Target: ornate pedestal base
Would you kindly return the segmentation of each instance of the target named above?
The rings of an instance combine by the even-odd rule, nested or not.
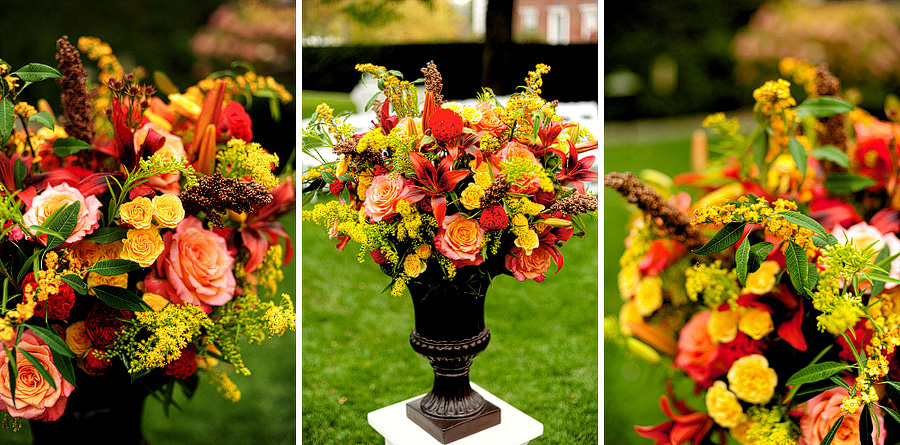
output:
[[[456,418],[440,418],[432,416],[422,411],[420,404],[424,397],[406,403],[406,409],[407,417],[444,445],[451,442],[500,424],[501,420],[500,408],[486,400],[483,410],[472,417]]]

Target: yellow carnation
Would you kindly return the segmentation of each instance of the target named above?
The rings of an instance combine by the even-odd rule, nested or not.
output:
[[[740,403],[734,393],[728,390],[726,385],[722,380],[717,380],[707,391],[705,398],[705,402],[708,414],[718,425],[727,428],[733,428],[739,425],[742,421],[744,417],[743,411]]]
[[[153,264],[164,249],[164,243],[158,229],[153,228],[149,229],[139,230],[133,229],[128,231],[120,256],[120,258],[133,261],[137,263],[142,267],[148,267]]]
[[[644,276],[640,281],[635,297],[633,301],[639,312],[642,316],[646,317],[652,314],[662,306],[663,299],[662,296],[662,280],[656,276]]]
[[[160,227],[167,228],[174,228],[183,220],[185,213],[182,202],[179,197],[174,194],[168,193],[153,198],[154,209],[153,218]]]
[[[470,183],[467,188],[462,191],[460,197],[460,201],[467,210],[474,210],[480,208],[481,199],[484,194],[484,189],[480,186],[474,183]]]
[[[738,359],[732,365],[727,374],[730,390],[740,399],[753,404],[767,404],[773,396],[778,379],[776,372],[768,366],[768,360],[761,354],[752,354]]]
[[[728,343],[735,339],[738,329],[738,324],[740,316],[738,312],[729,309],[724,311],[712,311],[711,315],[707,323],[707,331],[711,338],[718,343]]]
[[[738,329],[755,340],[759,340],[774,330],[774,326],[771,316],[768,311],[753,307],[748,307],[743,310],[738,326]]]
[[[149,228],[152,222],[154,214],[154,202],[147,198],[142,196],[120,206],[119,211],[120,217],[123,223],[130,225],[136,229],[145,229]]]
[[[745,290],[756,295],[764,295],[772,291],[775,285],[775,276],[780,271],[780,267],[776,261],[764,261],[757,271],[748,274],[745,281],[746,285]]]

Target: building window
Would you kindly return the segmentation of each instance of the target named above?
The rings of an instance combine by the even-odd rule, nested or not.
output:
[[[590,40],[592,35],[598,30],[598,13],[597,4],[580,4],[578,8],[579,8],[581,19],[581,36],[582,40],[586,41]]]
[[[547,42],[550,44],[568,44],[570,40],[570,15],[568,7],[563,5],[553,5],[547,7]]]
[[[529,32],[537,31],[539,24],[539,16],[540,12],[538,8],[534,6],[521,6],[519,9],[521,27],[522,31]]]

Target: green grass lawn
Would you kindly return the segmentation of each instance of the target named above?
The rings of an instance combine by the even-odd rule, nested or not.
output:
[[[242,399],[236,403],[226,400],[203,376],[193,400],[187,401],[176,395],[176,401],[184,410],[172,408],[167,419],[160,402],[150,396],[145,403],[143,419],[144,433],[150,444],[218,445],[229,444],[296,444],[296,335],[293,331],[255,346],[242,345],[243,359],[253,374],[248,377],[229,375],[242,392]],[[286,291],[297,303],[295,259],[284,268],[284,279],[279,286],[279,294]],[[0,429],[0,444],[7,445],[30,444],[32,439],[26,422],[24,429],[16,433]],[[281,220],[294,240],[296,215],[288,215]],[[227,370],[227,364],[219,364]]]
[[[667,375],[674,375],[670,360],[652,366],[631,355],[614,344],[607,341],[604,345],[604,432],[605,444],[646,444],[651,442],[634,433],[633,425],[653,425],[669,419],[659,409],[659,396],[665,394],[664,382]],[[689,170],[689,138],[691,129],[688,129],[683,139],[632,142],[619,140],[612,144],[606,144],[604,150],[604,172],[619,171],[631,171],[636,174],[643,169],[654,169],[673,176]],[[617,286],[617,276],[619,269],[619,259],[624,250],[624,241],[630,216],[635,208],[614,191],[604,189],[604,314],[618,314],[622,303]],[[687,397],[692,408],[703,408],[702,401],[689,397],[693,395],[691,382],[679,378],[676,382],[676,393],[681,397]]]
[[[349,93],[312,91],[304,90],[301,94],[302,105],[301,103],[302,110],[301,119],[309,118],[315,110],[318,105],[324,102],[335,109],[335,115],[343,111],[348,111],[352,113],[356,112],[355,106],[350,99]]]
[[[329,242],[325,230],[310,223],[302,223],[302,305],[302,414],[303,442],[307,444],[377,444],[383,440],[367,423],[367,413],[428,391],[432,383],[432,371],[427,361],[414,353],[409,344],[409,334],[414,325],[412,305],[408,293],[400,299],[381,292],[390,281],[368,257],[363,265],[356,261],[358,246],[352,243],[341,253]],[[486,296],[485,319],[492,336],[489,348],[476,358],[470,371],[471,380],[544,424],[544,434],[532,444],[595,444],[598,440],[598,254],[598,232],[595,228],[582,239],[571,239],[562,250],[566,261],[562,270],[539,284],[532,281],[521,283],[506,275],[496,278]]]

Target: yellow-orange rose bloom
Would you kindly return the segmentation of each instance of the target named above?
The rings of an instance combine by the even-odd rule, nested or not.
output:
[[[774,330],[774,325],[771,316],[767,311],[754,307],[748,307],[743,310],[738,326],[738,329],[755,340],[759,340]]]
[[[747,275],[745,283],[746,283],[745,289],[751,293],[758,295],[764,295],[772,291],[775,285],[775,276],[780,271],[780,267],[776,261],[763,261],[758,270]]]
[[[778,379],[776,372],[768,366],[768,360],[761,354],[752,354],[738,359],[732,365],[727,374],[730,390],[740,399],[753,404],[767,404],[773,396]]]
[[[740,315],[738,312],[729,309],[725,311],[712,311],[709,319],[707,323],[707,331],[711,338],[718,343],[727,343],[733,341],[736,337]]]
[[[461,193],[460,197],[460,201],[467,210],[474,210],[481,207],[481,199],[484,194],[484,189],[480,186],[474,183],[470,183]]]
[[[158,294],[149,292],[144,292],[142,296],[142,300],[155,311],[159,311],[169,304],[169,300],[162,296]]]
[[[656,276],[646,276],[641,279],[635,296],[633,301],[639,312],[642,316],[646,317],[652,314],[662,306],[662,279]]]
[[[95,263],[103,258],[103,250],[98,243],[92,241],[82,240],[71,249],[71,253],[74,259],[76,259],[84,265],[82,266],[89,267]]]
[[[741,405],[734,393],[728,390],[726,385],[722,380],[717,380],[707,391],[705,398],[705,402],[708,414],[718,425],[727,428],[734,428],[742,422],[744,415]]]
[[[416,255],[423,260],[427,259],[431,257],[431,244],[423,244],[416,247]]]
[[[640,323],[644,321],[636,306],[630,302],[625,302],[620,310],[619,315],[620,328],[623,334],[628,336],[632,335],[632,331],[628,324],[629,323]]]
[[[86,334],[84,321],[79,321],[70,325],[65,332],[65,341],[66,343],[77,357],[81,357],[87,349],[89,349],[92,345],[90,338]]]
[[[167,228],[174,228],[185,218],[185,213],[182,202],[179,197],[174,194],[169,193],[154,197],[153,202],[154,207],[153,218],[160,227]]]
[[[157,228],[139,230],[133,229],[128,231],[120,256],[123,259],[134,261],[142,267],[148,267],[154,263],[165,247],[163,240]]]
[[[127,273],[113,276],[103,276],[93,272],[89,272],[86,284],[90,287],[93,287],[101,285],[106,285],[123,288],[127,288],[128,281],[128,277]]]
[[[146,229],[150,227],[153,221],[154,209],[154,203],[148,198],[142,196],[120,206],[119,211],[120,217],[123,222],[130,225],[136,229]]]
[[[118,240],[112,243],[100,244],[99,243],[98,247],[101,253],[101,260],[114,259],[119,259],[122,250],[123,244],[122,240]]]
[[[409,277],[414,278],[418,276],[425,271],[426,267],[426,263],[420,259],[418,255],[413,254],[411,255],[407,255],[403,263],[404,271]]]
[[[539,239],[536,232],[532,230],[527,230],[522,234],[515,239],[515,245],[525,251],[526,255],[530,255],[533,250],[538,247],[539,243]]]

